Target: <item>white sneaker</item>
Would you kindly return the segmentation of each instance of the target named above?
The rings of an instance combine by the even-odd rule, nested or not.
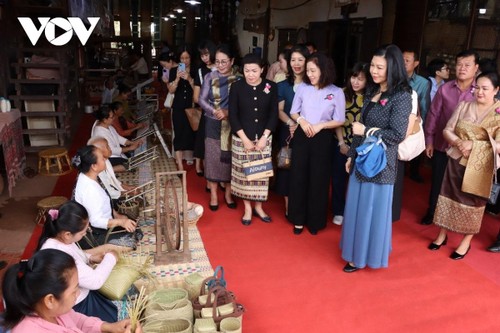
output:
[[[343,216],[339,215],[335,215],[332,222],[333,222],[333,224],[341,226],[343,222]]]

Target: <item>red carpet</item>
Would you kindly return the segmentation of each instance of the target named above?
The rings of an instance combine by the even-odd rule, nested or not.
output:
[[[265,224],[254,218],[251,226],[245,227],[239,221],[244,210],[241,201],[237,210],[230,210],[224,205],[222,191],[219,196],[220,208],[216,213],[208,209],[209,196],[203,191],[204,179],[195,176],[194,169],[188,172],[188,191],[190,201],[202,203],[205,208],[205,214],[198,224],[211,264],[225,266],[229,289],[234,291],[247,310],[243,322],[245,332],[482,332],[500,330],[500,319],[498,313],[500,306],[500,255],[489,253],[484,250],[498,233],[498,221],[490,216],[485,217],[482,233],[474,239],[471,251],[464,260],[456,262],[447,257],[458,243],[458,236],[450,236],[449,245],[436,252],[425,249],[437,232],[435,226],[422,226],[416,222],[425,212],[429,185],[419,185],[409,181],[405,184],[405,207],[401,221],[394,224],[392,252],[388,269],[375,270],[367,269],[350,274],[341,271],[345,263],[341,258],[339,248],[340,228],[330,223],[325,231],[313,236],[306,231],[300,236],[293,235],[291,225],[284,219],[282,199],[274,194],[263,207],[273,218],[272,224]]]
[[[188,200],[203,204],[206,212],[198,224],[212,266],[224,265],[229,289],[235,292],[239,300],[246,308],[243,323],[244,331],[250,333],[357,332],[497,332],[500,328],[500,254],[488,253],[485,249],[498,233],[498,219],[485,214],[481,233],[474,238],[471,251],[464,260],[455,262],[447,258],[459,241],[458,235],[450,235],[448,245],[435,252],[425,249],[438,232],[436,226],[421,226],[417,221],[425,213],[429,183],[422,185],[409,181],[405,183],[404,208],[401,221],[394,224],[393,237],[393,248],[388,269],[375,270],[367,269],[350,274],[341,271],[345,263],[341,258],[339,247],[340,227],[329,223],[327,229],[312,237],[306,230],[301,236],[292,235],[292,226],[284,219],[282,198],[272,194],[264,208],[273,217],[273,222],[267,225],[254,218],[251,226],[245,227],[239,222],[244,208],[241,202],[236,210],[227,209],[223,201],[223,193],[219,193],[220,209],[215,213],[208,209],[209,195],[204,192],[205,180],[196,176],[193,167],[188,167]],[[70,196],[77,174],[73,173],[59,178],[53,194]],[[70,155],[86,142],[93,118],[84,114],[79,135],[74,140]],[[40,229],[36,229],[23,257],[29,256],[33,251]]]

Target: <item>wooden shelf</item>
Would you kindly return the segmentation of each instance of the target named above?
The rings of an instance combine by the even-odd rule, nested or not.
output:
[[[42,80],[34,79],[12,79],[11,81],[12,83],[27,84],[65,84],[67,83],[66,80],[60,79],[40,79]]]
[[[33,135],[42,134],[63,134],[67,131],[63,128],[49,128],[45,129],[23,129],[22,132],[24,134],[35,134]]]
[[[66,116],[66,112],[45,111],[44,111],[38,111],[34,112],[21,112],[21,116],[25,116],[42,117],[51,117],[62,116]]]
[[[34,101],[53,100],[61,100],[65,99],[65,96],[53,95],[10,95],[9,98],[10,99],[17,101]]]

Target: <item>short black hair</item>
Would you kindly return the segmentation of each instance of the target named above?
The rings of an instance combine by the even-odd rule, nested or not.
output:
[[[484,78],[488,78],[491,82],[493,86],[496,90],[497,86],[498,88],[500,83],[499,80],[499,76],[497,72],[495,71],[490,71],[488,72],[482,72],[477,76],[476,81],[477,83],[477,80],[484,77]]]
[[[420,60],[419,55],[419,54],[416,50],[411,48],[407,48],[407,49],[402,50],[402,53],[412,53],[414,55],[414,59],[415,61],[419,61]]]
[[[102,104],[97,110],[93,112],[93,114],[99,122],[105,119],[107,119],[115,112],[110,108],[111,104]]]
[[[309,55],[309,51],[307,48],[304,44],[298,44],[294,46],[288,51],[286,61],[287,59],[287,68],[288,74],[287,79],[291,86],[292,84],[293,86],[295,79],[293,70],[291,66],[291,58],[293,53],[300,53],[307,61],[307,59],[310,54]]]
[[[241,65],[242,67],[247,64],[256,64],[260,67],[262,68],[263,64],[262,63],[262,59],[257,55],[253,53],[248,53],[242,58]]]
[[[474,58],[475,64],[479,64],[479,61],[480,57],[478,52],[473,49],[470,49],[459,52],[456,56],[456,60],[458,60],[458,58],[463,58],[473,56]]]
[[[370,67],[368,63],[362,62],[357,62],[353,67],[348,73],[346,79],[346,87],[344,92],[346,101],[350,102],[354,101],[356,94],[352,87],[351,81],[351,77],[357,77],[361,73],[365,74],[366,82],[365,91],[373,84],[369,70]]]
[[[445,60],[441,58],[434,58],[436,59],[432,59],[427,66],[427,70],[428,70],[430,76],[434,77],[436,76],[436,72],[439,71],[447,64]]]

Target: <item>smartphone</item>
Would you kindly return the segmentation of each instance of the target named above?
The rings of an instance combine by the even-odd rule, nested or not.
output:
[[[179,63],[178,67],[178,71],[185,71],[186,69],[186,67],[184,63]]]
[[[163,68],[163,75],[162,73],[163,80],[167,80],[168,82],[169,74],[169,70],[167,68]]]

